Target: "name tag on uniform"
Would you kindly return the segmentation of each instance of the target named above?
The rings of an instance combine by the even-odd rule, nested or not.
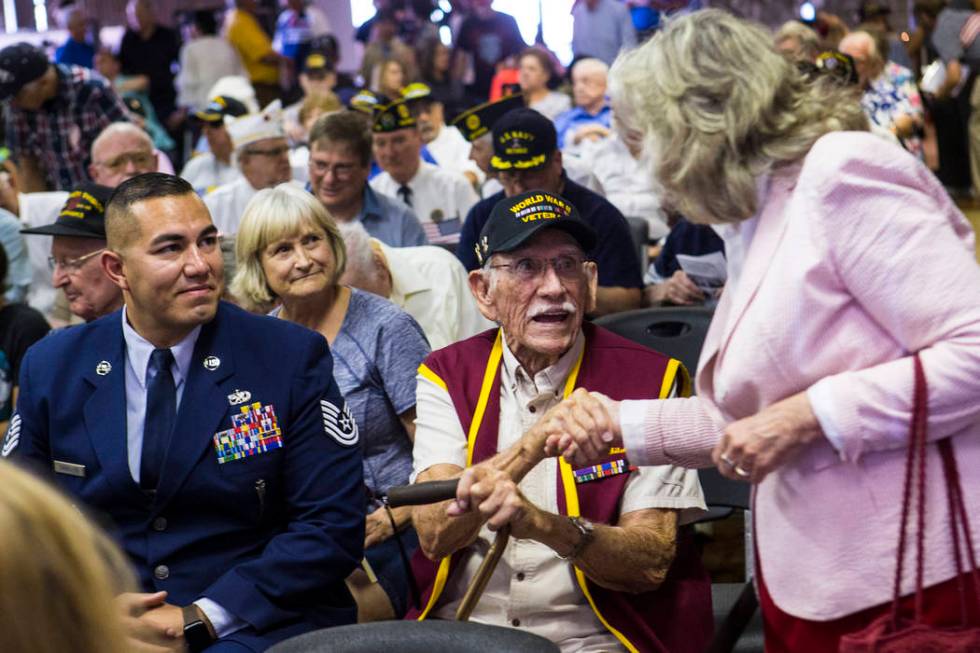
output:
[[[575,481],[579,484],[633,471],[637,468],[629,465],[625,458],[620,458],[600,464],[573,470]]]
[[[53,468],[56,473],[69,475],[82,478],[86,477],[86,469],[85,465],[71,463],[63,461],[53,460]]]
[[[232,428],[214,434],[213,439],[219,465],[220,464],[267,452],[283,447],[282,436],[273,405],[264,406],[259,402],[240,408],[240,413],[232,416]]]

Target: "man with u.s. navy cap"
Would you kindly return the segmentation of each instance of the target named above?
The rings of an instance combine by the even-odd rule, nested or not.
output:
[[[54,334],[30,349],[21,366],[19,401],[0,453],[34,466],[93,511],[104,514],[139,575],[143,592],[120,597],[133,650],[155,645],[163,650],[262,651],[280,640],[315,628],[355,622],[356,609],[344,581],[361,559],[364,535],[362,467],[357,428],[333,379],[331,358],[326,341],[319,335],[285,321],[251,315],[219,300],[223,287],[223,269],[216,229],[204,204],[184,179],[152,172],[124,182],[112,196],[106,211],[107,250],[100,256],[104,271],[124,293],[123,309],[91,323]]]
[[[489,165],[496,172],[504,190],[475,204],[468,214],[461,230],[457,256],[469,271],[480,267],[474,251],[479,235],[495,207],[502,199],[533,190],[540,190],[553,195],[560,195],[577,208],[582,220],[591,226],[597,234],[595,247],[585,252],[598,264],[598,285],[595,315],[607,314],[639,307],[642,297],[642,273],[639,258],[632,254],[635,250],[628,222],[619,210],[603,197],[570,179],[566,174],[553,123],[537,111],[519,107],[506,113],[495,121],[492,130],[493,153]]]

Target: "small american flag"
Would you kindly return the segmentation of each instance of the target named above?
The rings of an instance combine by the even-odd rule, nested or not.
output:
[[[964,24],[960,32],[960,38],[961,44],[964,49],[968,49],[980,33],[980,13],[972,13]]]
[[[445,244],[457,244],[460,239],[461,221],[458,217],[450,220],[446,220],[439,222],[423,222],[422,226],[429,243],[434,245]]]

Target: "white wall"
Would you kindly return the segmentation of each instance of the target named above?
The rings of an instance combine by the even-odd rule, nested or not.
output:
[[[338,40],[341,53],[341,60],[339,64],[339,69],[346,72],[356,71],[359,66],[362,55],[362,46],[354,40],[355,27],[352,23],[350,0],[315,0],[314,4],[325,12],[330,22],[331,30]]]

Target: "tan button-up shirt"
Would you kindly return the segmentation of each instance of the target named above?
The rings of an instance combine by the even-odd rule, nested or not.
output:
[[[551,548],[535,540],[511,539],[470,620],[491,625],[520,627],[556,642],[564,653],[623,650],[619,643],[600,623],[577,584],[572,564],[558,558]],[[573,347],[553,365],[530,378],[504,342],[502,361],[498,450],[504,450],[516,442],[548,409],[561,401],[566,380],[584,345],[584,336],[580,333]],[[416,474],[436,464],[466,465],[466,437],[446,390],[419,375],[414,463]],[[623,496],[621,514],[652,508],[685,510],[681,521],[688,520],[705,507],[696,471],[671,466],[644,467],[633,473]],[[434,617],[452,619],[469,583],[496,535],[485,526],[461,560],[462,569],[455,570],[433,612]],[[530,471],[519,485],[526,498],[543,510],[558,514],[557,481],[557,458],[547,458]]]

